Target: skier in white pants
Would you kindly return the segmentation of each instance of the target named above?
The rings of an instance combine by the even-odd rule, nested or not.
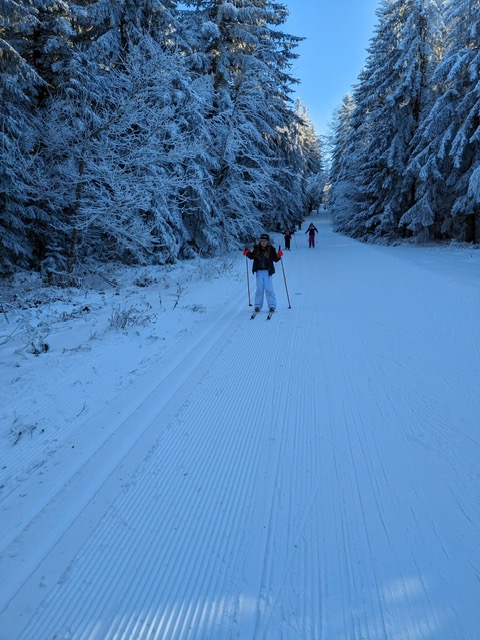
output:
[[[274,263],[279,261],[283,255],[281,248],[277,252],[271,243],[268,234],[262,234],[259,242],[252,251],[245,249],[244,254],[249,259],[253,260],[253,264],[252,271],[256,276],[255,311],[260,311],[263,305],[264,298],[266,295],[268,307],[270,312],[274,311],[276,307],[276,299],[272,277],[275,272]]]

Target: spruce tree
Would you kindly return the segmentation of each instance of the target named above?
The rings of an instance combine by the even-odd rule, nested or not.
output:
[[[364,238],[385,238],[389,241],[415,231],[401,223],[402,217],[415,203],[418,196],[415,175],[407,172],[415,136],[425,114],[432,104],[431,79],[437,59],[441,29],[441,16],[437,0],[402,0],[393,2],[384,0],[377,13],[379,20],[366,62],[353,93],[355,108],[352,114],[348,143],[350,175],[345,177],[355,186],[349,191],[356,201],[349,226],[355,234]]]
[[[32,4],[19,3],[8,0],[1,0],[0,7],[2,18],[0,25],[0,102],[2,106],[0,113],[0,246],[0,274],[10,273],[17,268],[30,268],[34,259],[35,247],[32,232],[41,213],[35,206],[34,197],[37,192],[30,158],[37,152],[37,108],[39,97],[46,87],[46,82],[31,63],[29,59],[27,43],[31,34],[38,26],[38,13]]]
[[[281,32],[278,28],[286,19],[286,10],[282,5],[268,1],[238,0],[232,2],[205,0],[198,0],[185,3],[196,8],[186,16],[198,35],[192,42],[192,64],[198,73],[204,73],[211,78],[211,109],[208,117],[212,143],[211,156],[216,163],[212,175],[212,198],[210,204],[211,224],[223,232],[218,241],[228,244],[246,240],[258,234],[263,227],[274,224],[280,204],[285,202],[285,208],[301,209],[301,193],[292,192],[289,180],[294,174],[291,154],[292,148],[284,138],[289,126],[295,117],[289,94],[294,80],[289,74],[289,68],[295,56],[294,51],[298,39]]]
[[[443,237],[451,237],[461,241],[478,242],[480,231],[480,120],[479,113],[480,89],[478,85],[478,72],[480,68],[478,45],[480,34],[480,2],[476,0],[455,0],[447,4],[445,18],[447,30],[445,53],[432,80],[435,90],[436,99],[421,128],[412,164],[413,169],[421,176],[424,196],[436,214]],[[414,224],[426,225],[415,209],[408,214]]]
[[[331,144],[332,150],[329,174],[327,204],[333,215],[333,225],[335,230],[356,236],[357,227],[356,222],[359,208],[357,204],[360,200],[356,183],[356,158],[355,151],[359,144],[359,138],[354,137],[353,116],[355,104],[351,95],[347,94],[344,98],[341,106],[334,113],[332,125]]]

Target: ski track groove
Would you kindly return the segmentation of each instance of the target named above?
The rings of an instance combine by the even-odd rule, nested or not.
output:
[[[53,484],[49,485],[47,480],[44,501],[37,504],[30,509],[26,505],[22,508],[16,522],[13,522],[9,531],[2,531],[1,539],[2,543],[1,551],[12,541],[15,531],[32,519],[61,486],[67,483],[74,473],[80,469],[86,457],[106,442],[123,416],[111,419],[113,402],[111,398],[107,403],[107,410],[110,415],[109,420],[110,428],[106,430],[104,424],[95,433],[95,438],[89,431],[87,441],[83,436],[83,431],[78,432],[78,422],[85,419],[78,415],[71,425],[63,428],[61,441],[53,440],[55,449],[65,446],[71,447],[71,438],[72,432],[77,431],[75,440],[77,451],[81,451],[83,455],[78,455],[66,465],[65,472],[61,474]],[[98,398],[110,396],[110,392],[114,389],[118,392],[116,385],[116,378],[105,375],[97,393]],[[18,508],[18,497],[16,493],[17,486],[13,485],[12,492],[2,495],[0,501],[2,508]],[[9,451],[4,467],[18,469],[19,465],[17,459],[20,454],[23,462],[23,454],[17,446]],[[136,385],[135,400],[139,405],[153,389],[152,384],[142,381],[141,390]],[[178,362],[174,360],[172,364],[162,366],[160,372],[156,371],[157,377],[156,386],[168,379],[168,375],[173,371]],[[201,328],[193,341],[189,340],[190,350],[194,348],[212,332],[211,326]],[[40,444],[31,447],[31,453],[26,456],[26,460],[31,462],[26,467],[36,468],[35,461],[38,465],[38,448],[44,445]],[[67,395],[73,380],[66,380],[58,386],[60,395]],[[177,358],[185,358],[185,348],[181,342],[175,345]],[[120,363],[123,353],[117,346],[107,351],[107,356],[101,359],[108,362],[108,355],[112,350],[121,353],[113,362]],[[105,408],[100,412],[100,402],[88,409],[98,411],[100,416],[105,415]],[[240,296],[238,296],[237,303],[232,302],[226,312],[225,317],[236,307]],[[81,370],[86,378],[90,367],[85,367]],[[149,356],[152,361],[157,362],[159,355]],[[41,413],[42,400],[40,400],[38,413]],[[27,484],[23,489],[25,493],[29,493]],[[38,478],[32,478],[28,481],[34,481],[38,482]],[[215,326],[219,324],[217,319]]]
[[[294,335],[293,352],[303,364],[301,371],[295,370],[284,392],[284,398],[295,397],[300,387],[302,404],[296,412],[293,425],[287,425],[286,435],[282,432],[282,441],[278,450],[278,473],[275,482],[276,489],[273,498],[268,538],[265,553],[262,587],[258,600],[257,627],[253,637],[268,637],[269,624],[274,614],[286,622],[291,616],[291,611],[295,611],[296,624],[291,626],[292,637],[303,636],[307,628],[319,628],[317,609],[321,605],[320,596],[311,600],[308,614],[306,597],[299,594],[315,592],[315,588],[309,589],[307,585],[316,582],[315,568],[307,559],[305,547],[313,543],[307,541],[309,519],[317,508],[321,479],[314,476],[318,467],[318,431],[321,427],[317,422],[315,397],[317,384],[315,363],[309,359],[311,336],[305,331],[297,329]],[[292,580],[295,575],[303,575],[305,585],[294,588],[293,593],[285,589],[288,577]],[[278,417],[275,421],[281,424],[287,413],[279,397],[276,402]],[[282,537],[282,513],[287,524],[285,533]],[[278,557],[284,558],[283,567],[278,568]],[[280,384],[275,384],[275,389],[281,391]],[[290,634],[286,631],[282,637],[289,638]],[[313,416],[307,421],[306,416]]]
[[[120,490],[41,602],[19,636],[0,640],[279,640],[474,640],[474,614],[464,623],[466,604],[453,597],[468,564],[468,585],[479,589],[479,570],[471,562],[478,550],[475,536],[480,517],[475,507],[475,488],[468,485],[477,468],[467,450],[479,447],[472,425],[451,424],[447,398],[461,386],[435,373],[440,363],[422,363],[416,354],[423,336],[392,336],[385,302],[367,287],[345,301],[333,288],[353,275],[337,261],[337,279],[331,283],[327,270],[329,254],[339,241],[330,233],[322,250],[304,251],[292,271],[291,290],[305,293],[292,297],[293,309],[281,308],[281,273],[277,270],[276,285],[280,306],[269,323],[262,312],[251,322],[248,310],[238,312],[228,325],[231,333],[212,356],[204,355],[196,366],[201,373],[179,403],[163,407],[150,426],[158,431],[132,473],[127,465]],[[427,477],[420,463],[426,455],[457,482],[442,493],[443,504],[434,502],[438,479]],[[443,520],[457,513],[471,524],[472,538],[459,547]],[[415,310],[400,290],[390,312],[415,318]],[[371,265],[359,260],[357,278],[372,283]],[[434,412],[436,382],[446,394]],[[429,326],[428,307],[418,326],[426,336]],[[365,248],[351,241],[344,243],[361,257]],[[411,373],[408,388],[399,388],[405,368]],[[463,399],[474,393],[473,383],[460,393]],[[241,389],[233,368],[242,370]],[[454,327],[445,327],[444,335],[455,335]],[[376,333],[361,330],[373,322]],[[322,294],[310,295],[318,286]]]
[[[108,582],[104,578],[102,582],[96,579],[98,577],[94,574],[91,576],[88,575],[84,577],[89,583],[104,584],[104,592],[108,592],[116,581],[116,576],[114,575],[108,578]],[[159,637],[162,637],[162,633],[172,633],[171,620],[174,615],[180,613],[172,610],[169,618],[167,619],[161,620],[158,626]],[[109,539],[108,534],[104,534],[103,541],[92,545],[105,548],[115,548],[115,541],[112,539],[115,535],[113,531]],[[178,460],[179,452],[174,449],[178,446],[175,439],[172,439],[172,449],[167,449],[164,458],[171,460]],[[177,514],[178,521],[182,521],[185,516],[185,512],[188,512],[190,506],[187,500],[179,500],[180,504],[184,504],[184,511]],[[179,551],[185,547],[185,541],[181,538],[174,541],[175,543],[173,547],[177,546]],[[165,584],[169,586],[170,594],[171,596],[171,584],[169,585],[170,582],[174,577],[178,580],[178,576],[170,575],[166,576]],[[172,572],[175,565],[176,556],[170,554],[170,550],[168,547],[165,551],[164,556],[168,555],[173,559],[172,566]],[[130,548],[134,554],[135,545],[127,539],[124,538],[126,548]],[[174,496],[175,492],[171,490],[168,484],[164,488],[165,494]],[[128,504],[126,505],[118,505],[118,509],[123,513],[128,512]],[[128,566],[130,558],[126,557],[122,557],[122,567]],[[141,502],[139,503],[134,495],[132,498],[132,503],[136,504],[140,507],[144,506]],[[91,603],[87,602],[86,610],[91,610],[92,614],[95,610]],[[231,510],[234,515],[237,510],[234,502]],[[141,475],[145,476],[149,469],[142,469]],[[145,525],[145,530],[149,529],[150,523],[148,519]],[[97,599],[97,597],[93,591],[91,599],[93,601]],[[209,433],[209,438],[215,440],[215,434]],[[147,496],[150,494],[146,491],[144,495],[146,503],[148,501]],[[233,469],[237,468],[241,469],[241,465],[232,465]],[[184,564],[186,570],[190,566],[189,562]],[[107,564],[115,566],[113,557],[112,561]],[[209,526],[203,527],[206,531],[211,530]],[[158,559],[156,562],[152,562],[153,566],[158,565]],[[145,582],[145,575],[143,575],[142,579],[143,585]],[[232,482],[234,483],[239,482],[233,477]],[[152,516],[153,521],[157,519],[157,516]],[[142,598],[144,600],[145,596],[145,592],[144,590]],[[220,430],[223,424],[219,424],[219,428]],[[137,545],[141,543],[141,541],[137,541]],[[161,601],[163,594],[159,596]],[[182,594],[175,594],[181,597]],[[52,615],[52,611],[50,609],[50,615]],[[194,458],[193,463],[197,462]],[[212,454],[215,455],[215,449]],[[176,501],[178,504],[178,495]],[[217,479],[214,484],[218,483]],[[195,548],[196,544],[191,547]],[[182,576],[179,576],[181,581]],[[172,471],[170,468],[170,475]]]
[[[294,395],[293,387],[298,383],[301,389],[306,388],[304,375],[300,379],[296,378],[294,383],[291,376],[282,376],[282,382],[274,380],[274,390],[279,397],[273,402],[275,407],[274,422],[283,426],[279,439],[277,465],[274,483],[275,490],[273,494],[268,526],[267,544],[265,552],[261,583],[261,591],[258,598],[258,604],[254,637],[258,636],[262,627],[268,626],[268,621],[276,603],[277,597],[283,585],[285,577],[291,569],[292,560],[295,553],[295,542],[298,536],[292,535],[292,522],[295,518],[288,518],[283,544],[284,548],[277,549],[276,538],[281,527],[277,523],[277,519],[285,512],[292,515],[295,511],[295,496],[299,495],[299,477],[294,475],[294,485],[285,487],[283,479],[285,475],[289,476],[292,464],[291,459],[295,451],[303,451],[300,435],[301,421],[297,417],[303,413],[298,413],[294,420],[293,439],[297,441],[289,448],[288,437],[290,431],[285,403]],[[275,560],[278,555],[285,558],[285,568],[281,578],[276,580],[275,573]],[[296,332],[292,342],[293,352],[296,353],[299,347],[298,343],[303,336],[301,332]],[[282,499],[284,495],[288,500],[288,509],[282,508]],[[268,605],[269,613],[262,609],[261,604]],[[303,370],[309,370],[308,364]],[[261,616],[265,617],[265,621],[261,621]],[[282,388],[287,381],[286,389]]]

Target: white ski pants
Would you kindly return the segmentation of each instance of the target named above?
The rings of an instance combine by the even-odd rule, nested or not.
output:
[[[273,286],[273,278],[269,275],[268,270],[260,270],[256,272],[256,284],[255,303],[255,307],[262,308],[264,299],[264,295],[266,295],[268,306],[270,308],[276,308],[276,298]]]

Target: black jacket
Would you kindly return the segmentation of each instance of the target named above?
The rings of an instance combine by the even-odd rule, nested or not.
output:
[[[274,262],[278,262],[280,259],[274,247],[269,243],[263,250],[261,245],[255,245],[254,250],[247,253],[247,258],[253,260],[252,272],[254,273],[260,270],[268,270],[269,275],[273,275],[275,272]]]

